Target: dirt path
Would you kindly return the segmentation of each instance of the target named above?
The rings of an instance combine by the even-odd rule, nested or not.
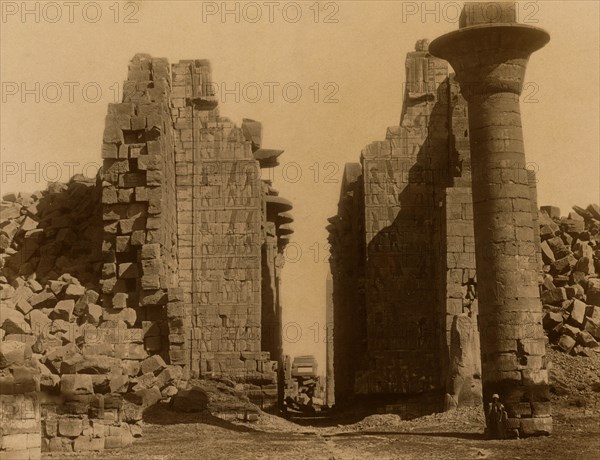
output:
[[[269,459],[351,460],[388,459],[408,460],[433,459],[570,459],[600,460],[600,413],[584,415],[574,410],[567,410],[564,414],[555,415],[555,434],[549,437],[504,441],[489,441],[482,438],[480,420],[466,421],[460,416],[439,415],[408,422],[380,416],[355,424],[367,428],[356,430],[351,426],[331,428],[318,428],[302,427],[283,420],[267,420],[268,431],[258,431],[250,425],[232,424],[210,416],[186,415],[163,412],[155,412],[144,428],[144,436],[127,449],[96,454],[51,456],[46,454],[43,458],[67,458],[76,459],[101,458],[125,460],[150,459],[154,460]],[[258,424],[256,428],[266,428]]]

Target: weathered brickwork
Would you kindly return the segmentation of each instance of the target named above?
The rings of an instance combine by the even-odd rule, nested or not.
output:
[[[434,278],[432,237],[434,213],[434,172],[438,169],[432,154],[446,142],[445,131],[431,127],[442,126],[445,121],[441,114],[433,112],[437,95],[435,90],[447,73],[447,67],[442,61],[426,58],[426,51],[417,51],[407,57],[407,68],[415,69],[416,82],[423,85],[417,92],[411,91],[409,82],[406,111],[403,115],[399,129],[388,129],[388,140],[369,145],[362,153],[362,165],[364,173],[366,250],[366,274],[365,291],[367,310],[368,361],[366,370],[360,373],[356,389],[357,393],[387,393],[425,391],[437,385],[439,368],[434,365],[437,348],[432,332],[436,327],[432,319],[435,306],[435,291],[430,288]],[[413,374],[408,369],[418,369]]]
[[[177,207],[179,216],[177,231],[180,285],[183,290],[183,307],[191,327],[184,343],[189,357],[191,376],[225,376],[250,385],[249,391],[267,391],[269,396],[276,397],[277,363],[281,358],[280,327],[277,327],[281,314],[277,309],[264,321],[276,328],[262,337],[263,311],[269,313],[267,292],[263,297],[262,287],[271,289],[271,296],[278,295],[279,264],[277,257],[286,234],[283,222],[277,222],[266,215],[272,190],[260,178],[260,167],[272,167],[268,162],[271,156],[261,154],[261,125],[251,120],[245,120],[241,129],[219,114],[214,97],[210,93],[211,74],[208,61],[180,61],[173,66],[172,116],[175,129],[175,156]],[[268,343],[271,336],[279,344]],[[270,305],[278,305],[278,301],[271,300]]]
[[[383,395],[410,395],[443,390],[440,372],[441,348],[439,309],[445,314],[446,307],[440,307],[437,290],[432,288],[437,279],[440,241],[437,226],[441,215],[440,206],[447,177],[449,157],[447,121],[450,98],[447,80],[448,71],[446,62],[429,56],[426,41],[418,41],[415,52],[409,53],[406,60],[407,80],[404,105],[400,127],[389,128],[385,141],[373,143],[363,150],[357,176],[363,190],[349,198],[355,202],[353,210],[341,208],[330,229],[333,235],[334,317],[334,339],[336,348],[336,401],[343,401],[353,396]],[[356,303],[356,297],[344,302],[339,291],[344,278],[344,270],[365,263],[364,282],[364,306],[345,307],[346,303]],[[366,349],[362,354],[348,355],[342,342],[346,336],[352,341],[362,335]],[[357,261],[343,260],[344,242],[350,248],[360,248]],[[364,309],[366,328],[362,331],[359,320],[345,308]],[[364,213],[364,224],[352,231],[344,227]],[[460,177],[458,157],[455,153],[456,168]]]
[[[14,340],[0,341],[0,418],[2,425],[0,431],[0,458],[5,459],[41,459],[40,412],[40,373],[33,362],[31,348],[25,343]]]
[[[109,105],[104,134],[102,152],[104,158],[102,199],[105,236],[103,246],[105,261],[102,271],[103,306],[112,310],[119,318],[127,316],[130,326],[138,320],[148,323],[145,328],[150,329],[152,323],[163,323],[166,299],[165,288],[177,284],[175,189],[175,173],[173,143],[173,131],[169,112],[170,72],[168,62],[163,59],[153,59],[146,55],[136,55],[130,64],[122,103]],[[168,338],[159,336],[148,336],[145,340],[145,349],[151,353],[168,349]]]
[[[388,128],[387,140],[370,144],[361,154],[362,165],[355,181],[362,184],[362,193],[348,196],[348,186],[343,183],[338,215],[330,220],[335,314],[334,339],[336,358],[336,400],[340,403],[351,400],[377,397],[384,410],[399,411],[407,415],[482,403],[482,376],[478,322],[477,265],[472,190],[472,168],[468,103],[453,75],[448,76],[448,63],[430,55],[425,39],[406,57],[407,81],[400,127]],[[535,176],[521,164],[509,171],[524,178],[527,188],[522,190],[522,200],[537,223]],[[344,299],[345,282],[356,285],[363,276],[365,296]],[[353,353],[349,342],[363,336],[366,344],[364,352]],[[539,264],[539,240],[532,240],[530,262]],[[364,229],[353,230],[348,224],[364,213]],[[365,248],[358,262],[343,255]],[[366,266],[365,274],[353,274],[354,266]],[[343,205],[344,200],[352,200],[353,208]],[[481,263],[485,265],[492,254],[486,254]]]

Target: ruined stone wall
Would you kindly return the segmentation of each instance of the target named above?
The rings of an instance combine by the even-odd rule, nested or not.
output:
[[[219,116],[215,98],[211,94],[210,68],[207,61],[180,61],[173,66],[172,114],[175,131],[175,152],[177,205],[179,213],[177,232],[180,275],[185,314],[191,323],[191,329],[186,344],[190,354],[191,376],[226,376],[242,383],[274,385],[277,381],[276,366],[261,349],[261,284],[262,266],[261,249],[265,236],[263,229],[265,201],[259,163],[253,155],[253,144],[243,131],[226,118]]]
[[[431,288],[435,281],[435,252],[432,244],[436,217],[435,188],[440,186],[436,173],[440,156],[447,149],[447,95],[439,94],[439,86],[447,76],[447,63],[427,55],[426,46],[420,43],[417,51],[408,54],[406,63],[407,71],[407,83],[404,106],[400,127],[388,129],[387,140],[368,145],[362,152],[362,165],[364,174],[366,257],[367,358],[366,367],[358,373],[355,391],[359,394],[411,394],[429,391],[440,387],[439,360],[439,348],[435,336],[436,323],[434,319],[436,307],[435,290]]]
[[[0,303],[0,380],[3,414],[19,393],[31,393],[29,374],[20,364],[14,370],[3,361],[13,342],[23,346],[38,376],[43,405],[31,416],[19,412],[14,416],[24,431],[7,433],[20,436],[36,433],[37,443],[19,445],[21,450],[32,448],[53,452],[96,451],[129,445],[141,432],[142,411],[159,401],[171,398],[187,385],[191,370],[206,370],[201,375],[239,379],[246,382],[246,394],[277,401],[277,366],[261,348],[261,268],[271,262],[261,259],[260,247],[265,243],[266,197],[253,153],[254,145],[236,126],[217,116],[214,101],[204,97],[197,80],[208,77],[206,61],[186,61],[194,78],[188,81],[186,72],[172,71],[167,61],[139,53],[131,61],[121,103],[109,104],[102,144],[103,168],[94,180],[75,175],[68,184],[50,183],[45,191],[3,195],[0,205]],[[279,255],[290,232],[278,222],[274,228]],[[281,268],[279,262],[273,270],[278,280]],[[7,449],[17,446],[7,437]]]
[[[370,144],[362,153],[362,173],[363,191],[355,215],[364,214],[365,228],[361,243],[351,239],[350,247],[364,244],[366,253],[358,264],[366,265],[364,310],[366,352],[358,367],[344,366],[343,358],[348,352],[341,338],[351,330],[353,334],[361,321],[355,316],[350,321],[340,314],[347,307],[340,300],[341,279],[334,287],[336,372],[336,394],[346,391],[346,397],[379,397],[384,410],[399,411],[409,416],[442,408],[445,393],[447,407],[472,403],[481,397],[479,350],[476,315],[477,310],[469,145],[466,104],[444,61],[432,57],[428,54],[426,41],[419,41],[416,51],[408,54],[406,64],[407,82],[400,127],[389,128],[385,141]],[[350,262],[339,259],[339,263],[347,267]],[[333,244],[333,256],[339,252]]]
[[[163,335],[148,335],[145,339],[145,349],[151,353],[162,351],[163,357],[168,358],[169,340],[166,327],[160,327],[164,320],[164,307],[167,301],[166,289],[177,284],[175,173],[173,141],[170,112],[170,68],[165,59],[153,59],[146,55],[136,55],[129,66],[128,79],[124,85],[123,103],[109,105],[103,140],[102,155],[104,159],[102,196],[104,228],[103,253],[106,259],[102,271],[103,306],[117,319],[123,319],[131,326],[140,320],[146,330],[161,329]]]
[[[40,374],[33,361],[31,348],[25,343],[14,340],[0,342],[0,420],[2,424],[0,431],[0,457],[4,459],[41,459],[41,432],[40,395]]]
[[[330,224],[328,227],[331,250],[330,262],[333,286],[332,300],[334,304],[333,319],[333,343],[335,358],[334,376],[336,404],[345,405],[353,396],[356,369],[364,359],[366,347],[366,317],[364,297],[364,199],[362,179],[362,170],[359,163],[350,163],[345,165],[337,215],[329,219]]]
[[[440,202],[442,206],[439,222],[439,249],[438,268],[440,287],[439,315],[442,343],[441,371],[445,381],[446,388],[445,409],[463,405],[481,404],[481,378],[479,338],[477,324],[476,269],[472,206],[470,154],[467,105],[453,76],[445,83],[448,87],[448,112],[449,116],[448,149],[448,160],[440,176],[445,177],[447,186],[441,193]]]

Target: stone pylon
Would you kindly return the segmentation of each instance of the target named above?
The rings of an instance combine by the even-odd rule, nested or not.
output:
[[[517,23],[515,4],[510,2],[475,2],[466,4],[461,14],[459,30],[440,37],[431,43],[429,50],[432,55],[448,60],[454,69],[463,95],[467,101],[472,168],[472,187],[478,285],[479,315],[484,403],[486,407],[495,392],[507,409],[509,433],[518,431],[521,436],[551,433],[552,427],[548,389],[548,376],[545,352],[545,338],[541,322],[542,308],[539,296],[535,233],[523,142],[519,99],[529,55],[549,42],[549,33],[537,28]]]

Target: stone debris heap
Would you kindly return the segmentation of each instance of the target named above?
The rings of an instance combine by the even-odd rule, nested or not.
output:
[[[0,256],[3,275],[0,279],[0,336],[0,367],[9,367],[10,374],[2,369],[3,414],[10,409],[10,400],[18,397],[31,403],[37,417],[37,447],[50,452],[93,451],[127,446],[141,434],[141,419],[144,408],[177,392],[176,385],[182,373],[181,367],[166,364],[160,355],[150,356],[144,346],[144,342],[155,335],[145,322],[140,328],[134,308],[106,308],[103,303],[99,281],[102,264],[101,249],[102,227],[99,183],[76,175],[68,184],[52,183],[42,192],[3,195],[1,233],[3,252]],[[43,397],[22,395],[26,387],[28,392],[43,391]],[[16,351],[21,358],[11,367]],[[14,419],[26,418],[27,414],[19,412]],[[40,438],[40,415],[43,420]]]
[[[543,324],[551,343],[555,344],[562,351],[576,355],[590,356],[592,352],[600,352],[600,254],[600,206],[592,204],[585,209],[575,205],[567,217],[560,217],[560,210],[553,206],[542,207],[540,214],[540,233],[544,275],[540,288],[544,311]]]

